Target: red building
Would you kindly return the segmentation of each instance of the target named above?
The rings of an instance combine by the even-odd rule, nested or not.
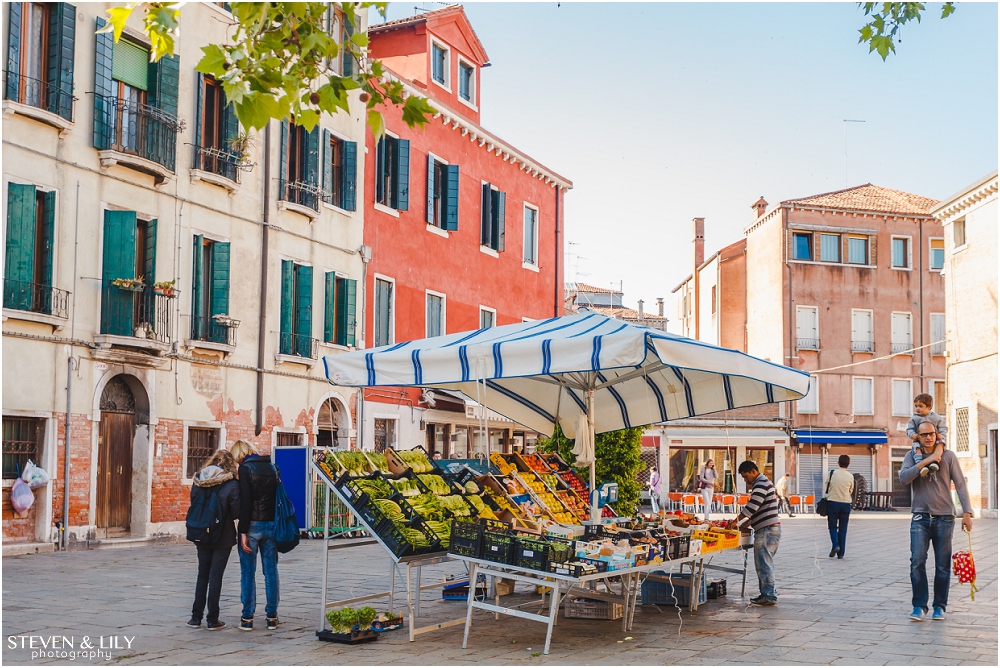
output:
[[[369,132],[366,144],[365,177],[365,244],[373,249],[365,280],[363,340],[368,347],[560,315],[563,307],[563,195],[572,183],[480,126],[480,72],[489,59],[460,5],[370,27],[370,50],[412,94],[428,97],[439,113],[423,129],[409,129],[396,108],[385,109],[386,134],[377,143]],[[363,420],[363,447],[426,445],[445,454],[471,456],[477,449],[485,451],[485,436],[475,434],[476,408],[454,398],[413,390],[387,391],[367,391]],[[511,422],[497,421],[489,433],[495,447],[519,447],[528,437]]]

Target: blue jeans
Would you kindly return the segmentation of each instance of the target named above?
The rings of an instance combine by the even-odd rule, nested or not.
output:
[[[262,522],[252,521],[248,534],[250,553],[245,552],[238,546],[241,568],[241,601],[243,605],[242,618],[253,619],[256,607],[256,571],[257,553],[260,552],[266,592],[265,614],[269,618],[276,618],[279,599],[279,579],[277,565],[278,557],[277,544],[274,538],[274,522]]]
[[[650,501],[653,514],[659,512],[658,499],[658,492],[650,490]]]
[[[771,599],[776,600],[777,596],[774,580],[774,567],[773,558],[777,551],[781,535],[780,525],[773,525],[754,531],[754,561],[758,579],[761,596]]]
[[[832,543],[832,549],[840,551],[842,557],[846,552],[846,538],[848,525],[852,504],[848,503],[828,501],[828,528]]]
[[[935,560],[934,593],[933,606],[946,610],[949,595],[952,551],[952,539],[955,520],[954,516],[932,516],[922,513],[913,513],[910,529],[910,573],[913,607],[928,611],[928,581],[926,567],[929,545],[933,543]]]

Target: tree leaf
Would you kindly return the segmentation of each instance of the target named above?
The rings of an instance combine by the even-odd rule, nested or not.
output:
[[[113,31],[115,43],[119,41],[122,33],[127,21],[136,5],[130,2],[129,4],[124,6],[110,8],[107,12],[109,16],[108,21],[108,25],[97,32],[108,32]]]
[[[381,113],[373,109],[368,111],[367,118],[367,124],[371,129],[376,142],[378,142],[385,133],[384,119]]]
[[[211,75],[215,77],[221,77],[225,75],[227,70],[227,56],[225,51],[217,45],[211,44],[201,48],[205,55],[195,67],[196,71]]]

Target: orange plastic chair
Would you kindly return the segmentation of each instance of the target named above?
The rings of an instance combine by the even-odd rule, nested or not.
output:
[[[804,513],[808,508],[812,508],[811,512],[815,512],[815,499],[814,495],[806,495],[800,505],[800,511]]]
[[[737,499],[737,503],[740,509],[747,504],[749,500],[749,495],[745,494],[738,494]]]
[[[798,495],[788,495],[788,503],[790,507],[793,511],[801,512],[802,496]]]
[[[669,492],[667,496],[668,496],[669,505],[669,509],[673,510],[680,509],[683,503],[683,494],[678,492]]]
[[[682,498],[682,511],[686,512],[697,513],[696,496],[692,494],[684,494]]]
[[[736,504],[736,496],[729,494],[721,494],[721,506],[722,512],[728,512],[737,513]]]

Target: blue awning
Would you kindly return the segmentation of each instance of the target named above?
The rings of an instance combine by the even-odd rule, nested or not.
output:
[[[820,430],[799,429],[792,431],[799,444],[887,444],[887,436],[884,432],[876,431],[850,430]]]

